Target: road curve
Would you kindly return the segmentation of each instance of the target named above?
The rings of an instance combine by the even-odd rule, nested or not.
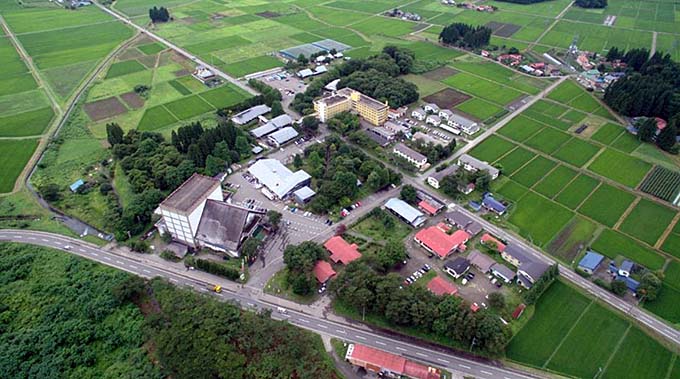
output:
[[[271,310],[273,319],[285,320],[294,325],[318,333],[365,345],[444,368],[480,379],[527,379],[538,378],[538,376],[513,369],[501,367],[493,362],[481,360],[474,360],[453,355],[448,352],[421,346],[390,336],[378,332],[360,329],[347,324],[329,320],[287,308],[285,314],[278,311],[279,306],[247,296],[242,292],[233,291],[234,283],[217,279],[212,283],[193,277],[195,272],[178,273],[143,261],[109,251],[92,244],[80,240],[51,233],[23,230],[0,230],[0,241],[6,241],[32,244],[57,249],[146,278],[161,277],[178,286],[183,286],[196,291],[212,295],[222,301],[231,301],[245,309],[258,310]],[[212,284],[223,284],[224,291],[218,294],[207,289]]]

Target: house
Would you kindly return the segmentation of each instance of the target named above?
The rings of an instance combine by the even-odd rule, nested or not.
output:
[[[407,203],[397,198],[390,198],[385,204],[385,208],[389,210],[396,215],[401,219],[410,225],[414,227],[419,227],[427,220],[423,213],[411,206]]]
[[[576,59],[577,63],[581,66],[583,70],[590,70],[594,67],[593,65],[590,61],[586,54],[580,54]]]
[[[604,259],[604,256],[595,252],[591,251],[587,251],[585,255],[578,264],[578,268],[583,271],[587,273],[592,275],[598,268]]]
[[[629,277],[632,272],[634,267],[634,263],[632,261],[628,260],[624,260],[618,270],[618,275],[624,277]]]
[[[623,281],[626,285],[626,286],[631,292],[636,293],[640,283],[632,278],[624,276],[619,275],[618,274],[614,280],[621,281]]]
[[[193,248],[206,247],[238,257],[238,251],[242,242],[255,230],[266,210],[253,210],[224,202],[221,184],[218,179],[198,174],[194,174],[163,200],[154,213],[161,216],[156,226],[161,234],[170,234],[174,240]]]
[[[529,262],[533,260],[530,255],[530,253],[521,248],[514,245],[510,245],[501,251],[501,257],[506,261],[513,265],[513,266],[518,267],[524,262]]]
[[[436,368],[427,366],[408,360],[402,356],[389,353],[366,346],[354,343],[349,345],[345,356],[345,360],[356,366],[363,367],[366,371],[384,378],[424,379],[441,379],[441,371]]]
[[[435,115],[428,115],[426,119],[426,123],[435,126],[439,126],[441,123],[441,119],[439,116]]]
[[[426,111],[424,112],[438,114],[440,110],[439,106],[437,104],[431,103],[426,103],[428,104],[424,104],[423,109]]]
[[[389,109],[388,112],[388,119],[393,120],[395,120],[405,116],[406,112],[408,108],[404,106],[396,109]]]
[[[491,267],[490,270],[493,275],[501,279],[506,283],[510,283],[514,279],[516,275],[514,271],[504,265],[498,263],[494,263]]]
[[[269,135],[267,138],[268,143],[274,147],[277,148],[291,141],[296,138],[300,134],[291,126],[279,130]]]
[[[74,193],[75,193],[86,183],[82,180],[84,179],[79,179],[73,183],[69,186],[70,191]]]
[[[439,189],[442,181],[446,176],[453,175],[458,171],[459,166],[453,164],[448,167],[438,172],[434,172],[433,174],[429,175],[427,179],[427,183],[434,188]]]
[[[447,124],[452,127],[460,129],[463,132],[468,135],[472,135],[476,133],[481,129],[478,123],[463,116],[459,114],[451,112],[453,113],[447,118]]]
[[[425,212],[431,216],[435,215],[439,212],[441,208],[437,208],[437,207],[431,204],[426,200],[421,200],[418,204],[418,208]]]
[[[427,115],[427,114],[424,110],[420,108],[415,108],[411,113],[411,117],[416,119],[419,121],[423,121],[426,119]]]
[[[489,246],[502,253],[505,251],[506,247],[507,246],[494,237],[487,233],[486,233],[481,237],[480,242],[484,245],[492,244],[495,246]]]
[[[438,225],[425,228],[417,232],[414,237],[414,241],[428,251],[437,255],[440,259],[444,259],[456,251],[464,251],[466,248],[465,243],[470,239],[470,235],[466,232],[462,230],[457,230],[451,234],[448,234],[450,227],[443,223],[439,223]]]
[[[317,193],[310,188],[311,187],[305,186],[293,192],[293,196],[294,196],[296,202],[301,205],[307,204],[316,194]]]
[[[445,272],[457,279],[464,275],[468,271],[470,267],[470,262],[465,258],[461,257],[457,257],[455,260],[446,262],[443,269]]]
[[[517,271],[518,283],[527,289],[530,289],[533,285],[548,269],[549,265],[541,262],[535,261],[531,261],[522,263]]]
[[[322,65],[318,65],[314,70],[314,75],[319,75],[328,72],[328,70],[326,66]]]
[[[393,151],[394,154],[403,158],[420,170],[427,164],[427,157],[420,153],[408,147],[402,143],[399,143],[394,146]]]
[[[377,127],[366,128],[367,132],[372,133],[377,135],[383,139],[389,142],[393,141],[396,137],[397,135],[398,134],[390,129],[380,126],[375,126]]]
[[[476,187],[475,183],[472,183],[472,182],[462,186],[464,185],[460,185],[457,187],[460,192],[466,195],[468,195],[474,191]]]
[[[332,237],[324,243],[324,248],[329,251],[331,260],[336,263],[348,264],[357,259],[361,258],[362,254],[359,252],[356,244],[348,244],[340,235]]]
[[[482,203],[482,206],[486,209],[501,216],[506,212],[507,206],[502,203],[494,198],[490,193],[484,196]]]
[[[332,277],[336,275],[336,272],[328,262],[322,260],[318,260],[313,268],[313,272],[317,280],[321,285],[329,281]]]
[[[271,111],[271,108],[267,106],[262,104],[263,105],[257,105],[243,111],[233,116],[231,120],[238,125],[244,125]]]
[[[467,258],[470,262],[472,266],[476,267],[481,273],[486,273],[490,271],[492,266],[496,264],[496,263],[492,258],[487,255],[475,250],[469,254]]]
[[[427,285],[427,289],[431,292],[438,296],[452,295],[456,295],[458,291],[456,286],[445,279],[439,276],[435,276]]]
[[[383,124],[384,128],[389,130],[394,133],[395,133],[395,135],[399,133],[406,134],[410,132],[410,128],[399,123],[394,122],[390,121],[388,121]]]
[[[448,121],[450,117],[454,115],[454,114],[451,110],[447,109],[442,109],[444,110],[440,110],[438,114],[441,119]]]
[[[192,76],[203,83],[204,83],[215,78],[215,74],[209,69],[202,65],[198,65],[194,71],[193,70]]]
[[[308,186],[311,180],[311,176],[303,170],[293,172],[276,159],[260,159],[248,168],[248,173],[252,175],[255,179],[274,195],[278,199],[285,199],[294,191],[305,186]]]
[[[488,163],[489,162],[482,161],[467,154],[462,154],[458,159],[458,165],[463,168],[467,171],[472,172],[483,171],[487,171],[491,177],[492,180],[496,179],[499,176],[500,172],[499,170]]]
[[[456,210],[449,212],[445,215],[445,219],[452,225],[467,232],[472,236],[474,236],[481,232],[483,229],[481,225],[470,217],[465,214],[460,210],[456,209]]]

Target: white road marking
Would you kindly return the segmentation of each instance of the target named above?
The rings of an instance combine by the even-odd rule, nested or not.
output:
[[[116,260],[116,263],[123,265],[124,265],[124,262],[120,261],[121,260]]]
[[[328,327],[324,325],[320,324],[316,324],[317,326],[325,329],[328,329]]]
[[[462,365],[463,364],[458,364],[458,366],[463,368],[466,369],[470,369],[470,366]]]
[[[113,260],[109,257],[106,256],[103,258],[109,261],[111,261]]]
[[[299,319],[298,321],[306,323],[310,323],[310,321],[305,319]]]
[[[16,239],[20,239],[23,238],[23,237],[19,235],[14,235],[16,236],[12,236]]]
[[[394,347],[398,350],[403,351],[407,351],[407,350],[398,346]]]
[[[366,340],[366,338],[362,336],[358,335],[354,336],[359,339]]]
[[[336,332],[343,334],[346,334],[346,331],[342,330],[336,329]]]
[[[29,237],[30,240],[36,240],[36,238],[34,237]]]
[[[479,371],[482,373],[488,375],[493,375],[493,373],[487,371],[481,370]]]
[[[419,352],[416,352],[415,354],[422,357],[426,357],[428,356],[424,354]]]
[[[41,241],[46,242],[50,242],[46,239],[41,239]]]
[[[143,269],[143,272],[150,274],[151,272],[149,270]]]
[[[437,358],[437,360],[441,362],[446,363],[447,363],[448,365],[449,361],[441,358]]]
[[[100,255],[94,252],[92,252],[92,255],[97,256],[98,256]]]
[[[375,343],[383,346],[386,346],[386,344],[382,342],[378,341],[375,341]]]
[[[77,250],[84,253],[87,251],[81,248],[80,248]]]
[[[179,282],[177,280],[173,278],[169,278],[170,281],[175,283]],[[131,264],[130,267],[133,267]],[[136,268],[135,266],[134,268]]]
[[[137,269],[139,267],[130,264],[129,267],[133,269]],[[177,282],[177,280],[170,278],[171,281]]]

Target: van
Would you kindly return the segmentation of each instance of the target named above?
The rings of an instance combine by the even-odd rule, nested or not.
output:
[[[287,310],[286,309],[281,307],[277,307],[277,311],[280,313],[285,314],[287,314]]]

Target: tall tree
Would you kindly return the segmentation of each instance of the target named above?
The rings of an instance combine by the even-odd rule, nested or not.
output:
[[[107,123],[106,126],[107,139],[108,143],[112,146],[123,142],[124,133],[121,127],[116,123]]]

